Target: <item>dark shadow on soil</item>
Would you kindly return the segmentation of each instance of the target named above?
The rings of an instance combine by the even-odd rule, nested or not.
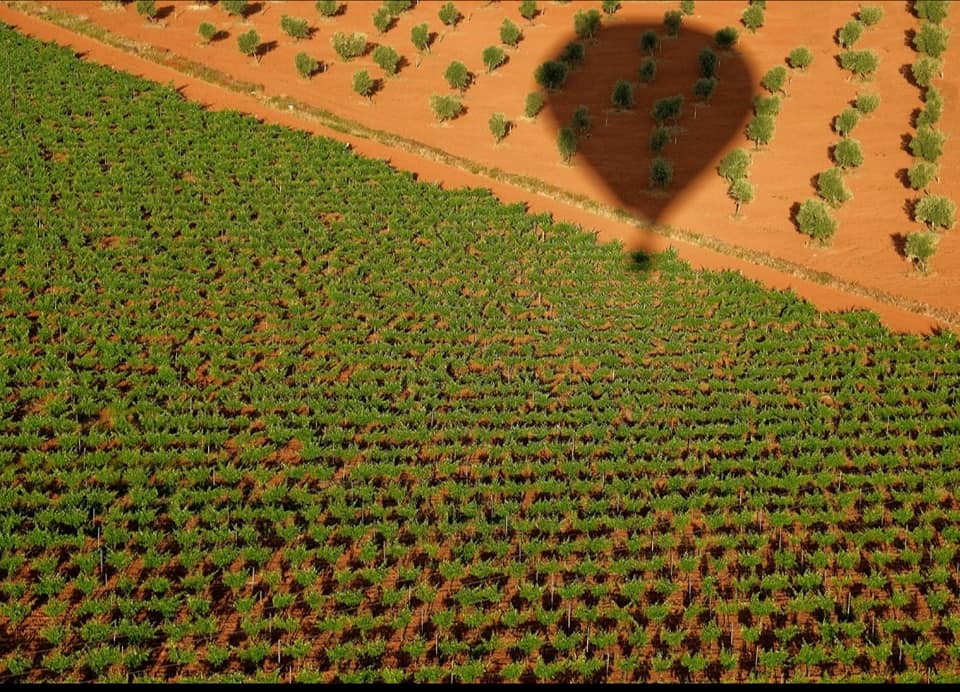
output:
[[[279,42],[273,40],[260,43],[257,48],[257,55],[261,58],[277,48]]]
[[[155,18],[157,21],[161,21],[165,19],[173,13],[176,8],[172,5],[168,5],[156,9]]]
[[[906,258],[905,244],[907,238],[905,234],[897,232],[890,235],[891,240],[895,250],[899,256]]]
[[[217,30],[210,40],[210,43],[214,43],[229,38],[230,34],[227,30]]]
[[[905,189],[911,189],[911,186],[908,173],[908,168],[902,168],[897,170],[895,174],[895,179],[902,184]]]
[[[712,31],[703,32],[684,27],[677,38],[665,38],[662,24],[627,23],[601,27],[594,41],[585,44],[583,65],[568,70],[566,81],[559,90],[546,92],[546,105],[539,117],[546,117],[558,131],[570,125],[573,112],[581,105],[588,107],[591,119],[590,138],[580,137],[572,165],[587,167],[601,178],[620,203],[616,206],[651,222],[657,222],[679,192],[740,139],[752,112],[754,90],[760,79],[738,53],[718,48]],[[656,125],[650,113],[655,100],[682,94],[683,100],[677,142],[671,140],[660,154],[674,165],[673,179],[667,190],[650,191],[650,163],[654,156],[649,147],[650,132]],[[701,76],[697,55],[708,46],[721,58],[716,73],[719,80],[708,109],[702,106],[694,119],[694,85]],[[653,55],[658,62],[656,78],[649,84],[641,85],[639,69],[647,54],[640,49],[640,36],[649,29],[661,36],[660,49]],[[627,80],[633,85],[634,107],[618,113],[610,97],[618,80]],[[544,59],[558,59],[566,45],[577,40],[573,34],[559,37]],[[544,161],[561,163],[559,150],[544,151]]]
[[[789,217],[791,222],[794,226],[798,233],[802,233],[798,220],[798,214],[801,206],[801,202],[795,202],[790,206],[789,213]]]

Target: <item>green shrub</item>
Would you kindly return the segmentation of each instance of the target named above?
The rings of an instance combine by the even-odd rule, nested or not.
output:
[[[941,92],[936,87],[930,86],[925,90],[924,97],[924,106],[917,117],[917,127],[928,127],[937,123],[942,116],[944,103]]]
[[[448,2],[439,9],[438,16],[441,22],[445,25],[455,28],[462,16],[459,11],[452,2]]]
[[[521,0],[518,8],[520,15],[531,24],[539,12],[538,6],[536,0]]]
[[[949,0],[915,0],[914,5],[914,10],[919,18],[939,25],[946,17],[949,9]]]
[[[240,51],[246,55],[253,57],[259,62],[260,38],[255,30],[252,29],[238,36],[238,47]]]
[[[651,131],[649,142],[650,151],[654,154],[660,154],[665,147],[669,143],[671,136],[670,129],[664,126],[655,126]]]
[[[470,84],[471,76],[469,71],[465,64],[458,60],[454,60],[447,67],[443,75],[445,80],[451,88],[455,88],[462,94]]]
[[[415,48],[420,52],[429,52],[431,40],[428,23],[421,23],[411,27],[411,41]]]
[[[706,102],[710,100],[716,89],[718,81],[715,77],[705,78],[701,77],[696,81],[693,88],[693,92],[696,99],[702,102]]]
[[[745,132],[747,138],[754,142],[756,150],[770,143],[775,132],[775,123],[773,117],[766,115],[755,115],[749,122],[746,127]]]
[[[841,66],[845,69],[850,70],[853,74],[862,79],[869,79],[875,72],[879,65],[880,60],[878,55],[872,50],[866,50],[856,51],[850,50],[841,53],[840,58]]]
[[[701,77],[708,78],[716,76],[716,71],[719,63],[719,59],[716,53],[708,47],[704,47],[698,54],[698,63]]]
[[[763,76],[761,80],[761,85],[771,93],[775,93],[780,92],[785,94],[785,88],[788,77],[786,67],[779,65],[768,70]]]
[[[332,17],[340,13],[341,5],[337,0],[317,0],[315,7],[319,14],[325,17]]]
[[[582,65],[585,58],[585,49],[581,42],[576,41],[567,43],[564,47],[559,56],[559,60],[572,68]]]
[[[942,60],[926,55],[922,55],[916,60],[911,67],[911,73],[916,83],[921,87],[926,88],[931,86],[933,82],[942,71]]]
[[[651,111],[651,116],[657,124],[662,124],[669,120],[678,121],[682,112],[683,98],[682,93],[671,97],[664,97],[655,101],[652,106]]]
[[[768,96],[756,95],[753,100],[755,115],[763,115],[773,117],[779,114],[780,106],[780,97],[774,94]]]
[[[379,34],[386,33],[393,25],[397,19],[390,12],[386,6],[381,6],[374,12],[372,21]]]
[[[694,14],[695,8],[695,0],[681,0],[680,5],[680,9],[683,15],[689,16]]]

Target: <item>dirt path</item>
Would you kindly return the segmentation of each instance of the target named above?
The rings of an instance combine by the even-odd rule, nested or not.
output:
[[[402,107],[410,93],[425,95],[441,89],[436,73],[446,64],[439,47],[472,55],[494,39],[502,15],[479,3],[464,3],[471,11],[470,26],[445,33],[434,54],[423,59],[432,62],[431,72],[408,64],[398,78],[407,80],[407,93],[388,85],[372,106],[342,94],[352,70],[336,65],[310,82],[298,79],[292,68],[279,69],[298,49],[278,28],[280,12],[298,10],[300,15],[316,17],[311,3],[264,3],[254,20],[263,40],[276,42],[259,64],[238,53],[233,36],[221,47],[199,47],[195,27],[206,16],[223,26],[223,11],[216,7],[200,10],[184,3],[173,3],[164,27],[147,25],[130,6],[118,11],[105,11],[98,1],[54,3],[95,20],[108,29],[197,60],[252,83],[270,82],[267,95],[287,94],[325,108],[338,99],[344,103],[343,114],[373,127],[383,126],[485,165],[522,174],[546,170],[546,181],[610,204],[620,203],[608,184],[586,166],[544,163],[543,137],[554,139],[556,125],[543,117],[522,124],[498,147],[492,146],[478,107],[475,118],[447,126],[436,125]],[[359,153],[417,173],[420,179],[449,187],[472,186],[488,188],[503,202],[526,202],[531,209],[596,230],[599,241],[620,240],[627,249],[661,250],[671,246],[696,268],[735,270],[774,289],[791,289],[825,311],[863,308],[876,311],[887,326],[898,331],[927,332],[939,326],[960,329],[960,319],[943,319],[845,291],[674,238],[654,234],[569,204],[364,138],[349,136],[323,127],[305,115],[268,106],[258,96],[237,93],[59,27],[1,4],[0,19],[26,34],[72,47],[87,59],[177,87],[184,96],[212,108],[231,108],[270,121],[345,141]],[[720,181],[714,172],[692,180],[661,215],[660,221],[701,231],[705,224],[724,242],[781,256],[833,273],[857,284],[952,313],[960,308],[959,262],[952,261],[956,235],[945,238],[935,259],[936,270],[930,277],[915,277],[903,259],[889,252],[890,233],[875,231],[879,198],[890,197],[890,186],[878,184],[874,190],[868,161],[849,183],[861,205],[844,207],[839,215],[844,239],[825,249],[808,247],[797,233],[763,227],[764,214],[783,216],[782,210],[766,211],[760,199],[745,212],[746,219],[731,220],[729,200],[715,190]],[[838,92],[822,89],[814,72],[794,81],[794,91],[778,119],[778,131],[809,123],[821,140],[800,144],[811,155],[792,166],[807,178],[829,166],[827,151],[830,121],[840,105],[854,96],[857,87],[841,83]],[[514,101],[531,88],[530,76],[542,53],[523,45],[508,62],[513,72],[481,76],[470,99],[497,108],[506,93]],[[892,150],[898,151],[900,132],[909,130],[909,108],[921,105],[916,88],[891,81],[877,83],[894,124],[879,120],[862,123],[864,151],[871,151],[873,139],[896,140]],[[772,148],[757,155],[751,176],[758,188],[785,184],[765,202],[773,206],[812,195],[812,189],[800,190],[784,171],[783,152]],[[802,40],[788,20],[790,13],[770,2],[769,41],[784,33],[778,50]],[[547,2],[546,15],[525,30],[530,40],[549,30],[547,19],[573,10]],[[814,108],[815,119],[803,114],[800,103],[820,90],[832,103]],[[870,35],[863,40],[882,45],[904,29],[893,19],[889,35]],[[905,162],[896,160],[876,165],[876,176],[893,175]],[[821,46],[814,65],[823,64],[828,81],[831,48]],[[393,43],[407,42],[410,21],[404,18]],[[849,9],[846,4],[823,21],[841,24]],[[696,3],[714,14],[727,12],[726,3]],[[721,14],[690,19],[710,27],[722,18]],[[337,19],[338,29],[350,30],[350,13]],[[372,34],[369,17],[351,19]],[[912,58],[912,50],[889,57],[894,62]],[[227,29],[233,33],[247,24],[238,21]],[[901,187],[895,194],[904,199],[910,192]],[[946,122],[953,111],[949,92]],[[897,231],[910,230],[906,223],[897,222]],[[321,24],[319,33],[329,33],[329,27]],[[485,96],[479,88],[491,84]]]

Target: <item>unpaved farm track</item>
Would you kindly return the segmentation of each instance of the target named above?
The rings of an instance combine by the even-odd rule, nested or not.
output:
[[[326,127],[307,91],[322,92],[333,102],[339,95],[304,82],[301,93],[263,89],[239,91],[199,78],[183,67],[195,62],[197,16],[188,17],[188,3],[175,4],[170,28],[146,27],[131,5],[119,12],[107,13],[98,2],[50,3],[54,10],[64,9],[104,28],[121,48],[53,23],[46,3],[0,3],[0,20],[31,36],[71,47],[86,59],[176,87],[183,96],[213,109],[234,109],[268,121],[348,142],[361,155],[387,160],[392,166],[416,173],[420,179],[452,187],[470,186],[488,188],[503,202],[525,202],[533,213],[550,212],[555,217],[596,231],[598,241],[620,240],[626,249],[661,250],[672,247],[695,268],[735,270],[774,289],[791,289],[823,310],[871,309],[893,330],[923,333],[938,328],[960,329],[958,278],[960,269],[952,260],[955,244],[942,243],[936,259],[938,270],[927,277],[914,276],[905,263],[877,289],[877,266],[872,262],[851,260],[849,247],[821,251],[821,265],[816,268],[762,249],[747,247],[735,233],[703,235],[704,228],[686,224],[694,219],[681,208],[662,218],[669,223],[650,230],[610,212],[612,201],[597,193],[600,204],[584,204],[581,196],[563,193],[564,186],[549,181],[538,190],[528,176],[505,174],[500,166],[487,164],[482,147],[489,149],[489,133],[482,144],[471,136],[478,155],[438,152],[436,126],[408,123],[403,135],[390,137],[375,124],[393,122],[386,97],[368,109],[378,116],[353,128]],[[234,68],[219,74],[245,82],[261,83],[270,73],[267,57],[256,67],[236,50],[233,39],[214,49],[230,55]],[[280,13],[275,4],[315,14],[311,3],[266,3],[273,10],[272,23],[277,23]],[[338,29],[351,31],[350,20],[369,32],[369,16],[361,18],[340,17]],[[841,220],[841,234],[869,222],[862,214]],[[717,226],[729,225],[729,200],[719,199],[724,214],[715,213]],[[526,81],[507,91],[516,99],[528,90]],[[858,192],[866,193],[867,181],[861,176],[850,185]],[[189,33],[175,34],[172,24],[177,21],[189,24]],[[279,96],[290,96],[297,105],[277,106]],[[888,13],[902,10],[901,4],[887,3]],[[750,209],[745,225],[763,212]],[[765,176],[776,176],[769,169],[776,161],[767,159]],[[815,117],[827,123],[829,113],[819,111]],[[785,31],[779,22],[764,31]],[[799,246],[797,237],[789,237],[785,244]],[[811,195],[806,190],[797,192],[797,200]],[[555,149],[540,158],[555,158]],[[479,37],[478,46],[489,41],[489,37]],[[900,198],[908,196],[906,190],[896,190]],[[680,228],[698,228],[696,234]],[[897,230],[910,230],[902,222]],[[885,99],[882,108],[893,108]],[[429,140],[426,148],[416,143]],[[153,39],[150,50],[145,38]]]

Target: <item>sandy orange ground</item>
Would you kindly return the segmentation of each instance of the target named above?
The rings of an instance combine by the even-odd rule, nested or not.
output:
[[[98,0],[49,2],[138,41],[165,49],[264,87],[265,95],[287,95],[368,126],[416,140],[483,165],[534,178],[648,218],[822,272],[859,287],[848,293],[675,239],[649,233],[562,202],[366,140],[329,131],[306,118],[263,105],[256,97],[236,94],[1,6],[0,19],[36,37],[71,45],[90,59],[177,86],[186,96],[214,108],[235,108],[268,120],[347,140],[359,151],[448,186],[486,186],[505,202],[525,200],[533,211],[545,211],[595,230],[601,240],[620,239],[626,247],[659,250],[671,245],[696,267],[735,269],[774,288],[790,288],[825,310],[861,307],[875,310],[892,329],[924,332],[938,325],[960,326],[960,229],[944,233],[927,277],[915,272],[896,247],[895,236],[919,229],[906,208],[918,195],[901,183],[902,172],[913,161],[903,139],[913,132],[911,113],[922,106],[921,91],[902,73],[916,58],[908,33],[920,25],[906,2],[880,2],[886,13],[879,25],[867,31],[856,47],[876,50],[881,60],[879,72],[865,85],[837,66],[834,32],[856,14],[860,2],[768,1],[765,26],[750,35],[738,22],[746,2],[698,0],[678,39],[664,39],[658,56],[659,71],[653,86],[637,88],[637,104],[621,114],[609,105],[613,83],[620,78],[635,80],[642,56],[635,42],[645,27],[663,33],[663,12],[680,6],[678,2],[626,2],[587,47],[587,60],[535,120],[523,118],[524,96],[536,88],[534,70],[572,40],[575,11],[599,7],[599,2],[538,2],[542,12],[531,25],[520,17],[517,2],[455,2],[464,17],[456,28],[443,27],[437,15],[441,3],[420,1],[385,33],[378,35],[371,18],[379,3],[348,0],[337,18],[321,18],[311,1],[271,0],[249,3],[255,8],[246,20],[230,17],[222,7],[158,0],[162,20],[150,24],[136,13],[135,3],[111,10]],[[846,178],[854,198],[835,213],[840,228],[828,247],[812,244],[791,222],[791,207],[816,193],[811,178],[832,166],[828,148],[840,138],[832,131],[832,119],[854,99],[859,89],[880,94],[880,109],[861,121],[852,135],[861,142],[866,163]],[[754,149],[743,133],[762,74],[802,43],[816,56],[808,73],[793,76],[776,122],[776,133],[770,146],[755,152],[749,177],[757,194],[738,219],[714,166],[725,153],[738,146]],[[664,152],[677,169],[667,195],[649,191],[647,137],[653,124],[648,111],[654,97],[683,92],[687,100],[677,139]],[[365,31],[370,43],[392,45],[407,61],[396,77],[387,78],[371,103],[352,92],[352,76],[358,68],[383,77],[369,54],[344,63],[329,45],[333,31]],[[718,92],[710,106],[694,109],[691,88],[697,77],[696,53],[726,24],[742,30],[737,50],[721,59]],[[947,103],[939,126],[948,137],[941,178],[930,190],[958,199],[957,79],[950,69],[937,83]],[[438,124],[430,111],[429,95],[452,92],[442,77],[447,64],[461,59],[477,77],[462,98],[468,112],[449,124]],[[557,131],[581,102],[590,108],[594,127],[569,166],[562,163],[555,144]],[[487,75],[480,57],[484,47],[499,43],[499,26],[506,16],[522,27],[525,35],[504,66]],[[238,52],[236,36],[253,27],[269,48],[258,62]],[[315,29],[310,39],[296,42],[280,30],[281,15],[307,18]],[[419,56],[410,41],[410,27],[423,22],[438,34],[429,55]],[[302,50],[320,60],[327,68],[307,81],[297,76],[293,57]],[[486,123],[493,112],[503,112],[514,126],[504,141],[496,145]],[[200,44],[197,26],[208,20],[228,35],[207,47]],[[945,22],[955,35],[956,11]]]

